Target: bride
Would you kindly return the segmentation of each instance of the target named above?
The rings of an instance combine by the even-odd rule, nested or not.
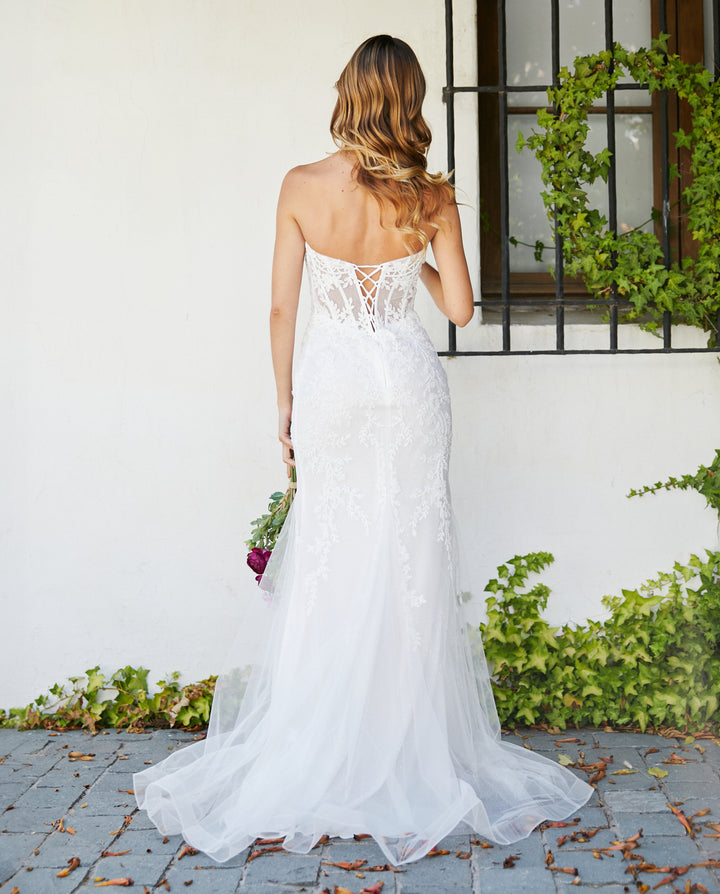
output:
[[[271,339],[284,462],[297,466],[298,493],[261,583],[271,599],[273,619],[264,659],[254,669],[247,686],[239,669],[219,677],[207,737],[134,776],[135,797],[163,834],[182,833],[189,843],[223,862],[260,837],[282,837],[287,850],[306,854],[325,833],[345,837],[368,832],[395,865],[419,859],[449,832],[468,830],[505,845],[527,836],[543,819],[562,820],[586,801],[593,790],[569,771],[532,752],[502,742],[485,661],[470,649],[455,582],[455,542],[448,483],[451,418],[446,375],[412,305],[420,279],[442,313],[462,327],[473,317],[473,299],[453,190],[446,177],[426,172],[430,133],[421,113],[426,84],[415,54],[405,42],[382,34],[363,42],[337,81],[338,98],[330,126],[338,151],[323,160],[290,170],[280,193],[272,281]],[[293,368],[296,315],[304,264],[312,287],[311,317]],[[424,260],[430,244],[437,269]]]

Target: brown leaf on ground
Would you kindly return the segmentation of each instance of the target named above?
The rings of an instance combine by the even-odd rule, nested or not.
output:
[[[254,845],[258,846],[283,843],[284,838],[261,838],[255,839]]]
[[[672,805],[668,801],[665,805],[669,808],[686,830],[689,835],[693,838],[695,833],[691,825],[682,811]]]
[[[125,830],[129,825],[132,821],[133,817],[132,815],[125,815],[123,823],[120,829],[111,831],[110,835],[115,835],[119,834]],[[166,843],[168,839],[165,837],[164,842]]]
[[[109,850],[103,850],[100,857],[115,857],[124,855],[131,852],[131,848],[123,851],[117,852],[107,851]]]
[[[361,890],[360,894],[381,894],[382,890],[384,886],[384,882],[381,881],[369,887],[365,887]]]
[[[515,855],[508,855],[503,862],[503,869],[511,869],[515,867],[515,863],[519,860],[519,856]]]
[[[559,836],[557,839],[557,845],[558,847],[562,847],[566,842],[567,841],[569,836],[566,833],[565,835]]]
[[[698,817],[706,816],[711,813],[711,809],[705,808],[691,815],[690,820],[691,821]]]
[[[540,825],[540,829],[561,828],[573,827],[578,825],[579,820],[575,820],[567,822],[558,822],[560,821],[546,822]]]
[[[654,747],[650,747],[644,754],[644,756],[647,756],[651,754],[659,753],[659,749]]]
[[[248,857],[246,862],[249,862],[256,858],[268,853],[282,851],[284,847],[277,845],[279,846],[274,846],[257,849],[252,851]]]
[[[107,880],[103,880],[99,882],[95,882],[95,887],[119,886],[120,887],[129,887],[134,885],[133,881],[129,876],[124,878],[120,878]]]
[[[426,856],[432,857],[449,854],[449,850],[434,848],[428,852]]]
[[[323,865],[328,865],[338,867],[348,871],[360,869],[362,867],[367,863],[367,859],[358,859],[352,862],[341,862],[323,861]]]
[[[185,845],[180,852],[177,859],[179,860],[186,856],[196,855],[199,851],[195,848],[189,845]]]
[[[558,743],[576,743],[582,745],[587,744],[578,737],[569,737],[567,738],[555,739],[555,744],[558,745]]]
[[[126,793],[130,795],[134,795],[134,790],[132,789],[124,790],[120,789],[116,790],[120,793]]]
[[[457,850],[459,851],[456,851],[456,857],[463,860],[470,859],[472,853],[468,852],[462,852],[461,850]]]
[[[397,868],[391,864],[387,863],[369,867],[365,867],[364,870],[366,872],[378,872],[387,871],[397,873],[401,873],[405,871]]]
[[[553,864],[546,866],[549,870],[575,876],[579,875],[577,868],[573,867],[560,867]]]
[[[546,855],[544,862],[545,862],[546,866],[551,866],[554,862],[554,857],[553,852],[549,850]]]
[[[81,865],[80,857],[73,857],[68,860],[68,867],[60,871],[55,875],[58,877],[66,877],[73,871]]]
[[[20,889],[16,886],[11,890],[10,894],[20,894]]]
[[[355,840],[364,840],[369,838],[372,836],[368,833],[357,833],[353,836]]]
[[[589,784],[591,785],[595,784],[599,781],[606,776],[606,770],[603,768],[601,768],[588,779]]]

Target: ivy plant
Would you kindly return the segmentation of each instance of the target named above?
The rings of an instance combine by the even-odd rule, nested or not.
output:
[[[614,49],[576,58],[572,72],[566,66],[561,69],[557,86],[547,91],[552,110],[540,109],[537,114],[538,129],[526,139],[521,133],[516,144],[519,151],[527,144],[542,165],[543,199],[551,222],[556,215],[558,233],[562,241],[566,274],[582,278],[592,296],[604,299],[615,294],[632,305],[626,316],[653,331],[662,320],[664,311],[672,312],[674,321],[700,327],[710,334],[710,345],[718,345],[717,315],[720,304],[720,175],[720,79],[712,80],[710,72],[701,65],[693,65],[666,51],[668,35],[663,34],[648,48],[632,52],[615,43]],[[650,91],[673,90],[691,106],[691,128],[675,133],[677,146],[689,148],[691,182],[682,195],[686,221],[697,255],[667,265],[664,261],[662,247],[656,234],[637,227],[621,234],[610,230],[606,215],[589,205],[587,187],[600,179],[606,181],[612,156],[607,148],[594,155],[586,147],[588,117],[592,104],[615,86],[620,78],[629,76]]]

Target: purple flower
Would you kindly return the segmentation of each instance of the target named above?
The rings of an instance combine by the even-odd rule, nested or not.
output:
[[[248,553],[247,560],[247,564],[256,574],[256,580],[259,584],[266,567],[269,559],[271,555],[271,551],[255,547]]]

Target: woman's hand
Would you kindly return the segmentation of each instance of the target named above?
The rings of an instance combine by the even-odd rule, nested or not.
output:
[[[293,447],[291,437],[291,428],[292,406],[279,409],[279,439],[282,444],[282,456],[287,468],[287,477],[291,478],[291,471],[295,464]]]

